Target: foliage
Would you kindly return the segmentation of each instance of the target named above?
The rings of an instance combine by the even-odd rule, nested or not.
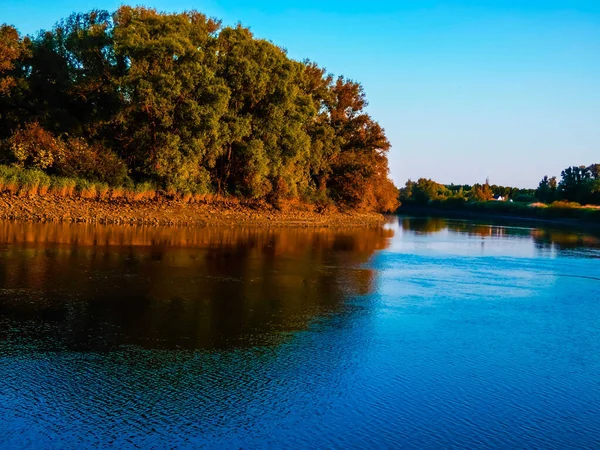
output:
[[[556,177],[552,177],[544,176],[540,182],[536,191],[536,196],[541,202],[548,203],[552,203],[557,197],[557,181]]]
[[[550,207],[555,208],[568,208],[566,209],[580,208],[581,206],[580,204],[576,202],[571,202],[562,200],[560,201],[556,201],[551,204],[550,203]]]
[[[5,24],[0,26],[0,95],[9,96],[12,89],[16,86],[17,82],[15,77],[19,60],[27,55],[27,48],[28,40],[22,40],[19,35],[18,31],[13,27]]]
[[[8,146],[10,153],[10,157],[17,165],[31,167],[39,169],[46,169],[52,166],[56,160],[64,150],[61,141],[55,138],[52,134],[40,127],[38,123],[34,122],[26,125],[23,129],[18,129],[8,140]]]
[[[98,143],[90,145],[83,138],[68,138],[64,144],[64,149],[55,160],[53,165],[54,173],[64,177],[82,177],[89,180],[107,183],[114,185],[122,185],[127,183],[128,179],[126,165],[112,152],[104,148]]]
[[[600,205],[600,164],[593,164],[589,166],[574,166],[564,169],[561,173],[561,180],[557,183],[556,177],[549,178],[546,176],[541,180],[536,193],[538,199],[546,203],[551,203],[559,200],[569,202],[576,202],[582,204]]]
[[[535,195],[524,193],[520,194],[517,194],[513,199],[515,202],[526,203],[530,204],[536,202],[538,199]]]
[[[494,195],[489,183],[481,184],[459,186],[455,185],[443,185],[430,179],[421,178],[416,183],[410,180],[408,180],[404,188],[400,190],[400,200],[402,204],[412,204],[425,206],[433,202],[437,204],[440,202],[450,201],[454,204],[460,204],[466,201],[476,202],[487,201],[492,199]]]
[[[492,199],[494,195],[490,186],[487,182],[483,185],[475,184],[469,192],[467,198],[473,201],[481,202],[484,201],[488,201]]]
[[[1,160],[67,177],[117,185],[148,181],[162,189],[194,194],[238,195],[277,202],[281,200],[334,201],[338,206],[391,212],[398,207],[398,192],[389,178],[387,154],[390,146],[383,129],[366,113],[367,100],[361,84],[341,77],[335,78],[311,61],[298,62],[288,57],[285,50],[268,41],[255,38],[247,27],[223,27],[220,22],[195,11],[173,14],[159,12],[151,8],[123,6],[113,13],[100,10],[70,15],[51,29],[23,39],[13,27],[3,26],[0,31],[0,90],[11,93],[0,97],[0,139],[4,139]],[[92,190],[80,183],[79,192]]]
[[[460,209],[466,204],[490,204],[489,208],[504,208],[510,211],[520,205],[550,206],[552,210],[545,214],[551,214],[560,209],[572,209],[576,208],[589,209],[594,205],[600,205],[600,164],[593,164],[589,166],[573,166],[562,171],[560,183],[556,177],[543,176],[536,190],[492,185],[486,180],[486,184],[464,185],[442,185],[432,180],[426,179],[419,179],[416,183],[408,179],[404,188],[400,190],[400,199],[401,203],[408,206],[413,205],[450,209]],[[517,206],[493,206],[492,204],[502,204],[507,202],[513,203]],[[587,208],[579,205],[590,205]]]

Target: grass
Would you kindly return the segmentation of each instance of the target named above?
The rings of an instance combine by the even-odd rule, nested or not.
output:
[[[201,194],[188,192],[182,193],[171,190],[167,192],[161,192],[153,184],[146,182],[138,183],[131,186],[110,186],[105,183],[76,178],[68,178],[51,175],[39,170],[22,168],[14,166],[0,165],[0,192],[8,193],[24,197],[47,196],[51,195],[59,197],[104,200],[124,199],[130,202],[136,202],[152,200],[162,197],[190,202],[203,202],[220,199],[220,197],[209,194]]]

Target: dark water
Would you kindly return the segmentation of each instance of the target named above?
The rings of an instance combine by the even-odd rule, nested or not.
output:
[[[568,231],[482,225],[438,219],[395,218],[386,229],[339,230],[171,229],[41,225],[0,223],[0,448],[332,448],[598,448],[600,444],[600,239]]]

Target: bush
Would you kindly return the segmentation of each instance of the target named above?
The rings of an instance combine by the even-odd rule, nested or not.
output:
[[[575,202],[571,202],[563,200],[559,201],[555,201],[549,205],[551,206],[549,207],[554,208],[571,209],[580,208],[581,206],[579,203]]]
[[[4,144],[8,150],[9,162],[23,168],[32,168],[46,170],[61,177],[74,178],[83,178],[113,185],[123,185],[129,182],[127,166],[116,154],[98,144],[91,145],[81,138],[60,139],[43,129],[37,122],[33,122],[18,130]]]
[[[514,202],[533,203],[537,202],[538,200],[536,196],[535,195],[523,194],[518,194],[513,198]]]
[[[56,160],[53,167],[57,174],[64,177],[83,178],[94,181],[97,181],[114,185],[121,185],[127,182],[128,178],[126,165],[116,154],[98,144],[90,145],[84,140],[80,138],[71,138],[66,141],[65,149]]]
[[[9,153],[14,163],[21,167],[31,167],[41,169],[46,169],[52,166],[55,161],[64,150],[62,142],[54,137],[51,133],[43,129],[36,121],[28,124],[23,128],[16,131],[8,140]]]

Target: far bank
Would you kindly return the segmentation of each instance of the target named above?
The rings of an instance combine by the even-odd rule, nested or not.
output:
[[[493,220],[500,223],[507,224],[521,223],[534,225],[539,224],[544,224],[569,227],[578,227],[587,229],[600,230],[600,209],[564,207],[537,207],[519,203],[499,202],[477,202],[460,204],[459,206],[436,202],[429,206],[403,205],[397,211],[398,215],[441,217],[455,219],[478,219]]]

